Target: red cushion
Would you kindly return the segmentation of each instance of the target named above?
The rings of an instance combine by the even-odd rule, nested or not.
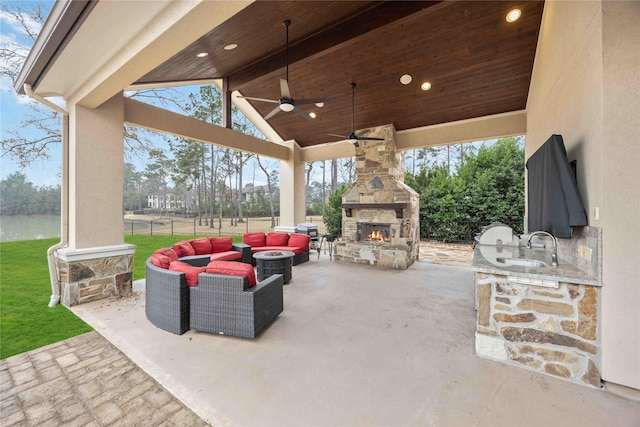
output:
[[[211,237],[210,240],[212,247],[212,253],[231,251],[233,246],[233,242],[231,237]]]
[[[188,241],[195,251],[195,255],[203,255],[212,253],[212,247],[211,242],[209,238],[199,238]]]
[[[290,236],[286,233],[276,232],[269,232],[266,237],[266,246],[286,246]]]
[[[310,236],[305,234],[296,233],[292,233],[289,238],[288,245],[289,247],[293,247],[302,248],[306,251],[309,246],[310,240]]]
[[[179,257],[191,256],[195,255],[195,251],[194,249],[189,242],[185,241],[184,241],[173,244],[173,248]]]
[[[222,252],[219,252],[211,254],[210,259],[210,261],[214,261],[218,260],[223,261],[234,261],[242,258],[242,253],[237,251],[226,251]]]
[[[155,251],[154,254],[159,255],[163,255],[169,257],[171,261],[176,261],[178,260],[178,256],[174,249],[170,248],[162,248]]]
[[[252,287],[257,284],[254,270],[252,266],[247,264],[229,261],[211,261],[206,268],[206,273],[219,274],[224,274],[231,275],[242,276],[247,277],[248,287]]]
[[[191,287],[198,283],[198,275],[205,271],[205,267],[198,267],[192,266],[184,262],[178,261],[174,261],[170,263],[169,270],[184,273],[186,278],[187,285]]]
[[[167,256],[160,254],[153,254],[150,258],[152,264],[156,266],[164,269],[168,269],[172,260]]]
[[[252,247],[258,247],[265,246],[266,242],[266,237],[264,233],[245,233],[247,234],[243,234],[243,243],[244,243]]]

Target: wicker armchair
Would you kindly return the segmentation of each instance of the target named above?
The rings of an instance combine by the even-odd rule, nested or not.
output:
[[[182,334],[190,329],[189,314],[189,307],[190,303],[189,290],[184,274],[154,266],[148,258],[146,265],[145,313],[148,319],[151,323],[164,330],[177,334]]]
[[[201,273],[197,285],[190,288],[190,324],[191,328],[198,331],[225,334],[247,338],[254,338],[264,330],[283,310],[283,276],[279,274],[273,275],[260,282],[256,286],[249,288],[245,277],[219,274]]]

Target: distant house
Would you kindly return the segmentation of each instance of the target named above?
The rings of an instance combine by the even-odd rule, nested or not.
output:
[[[181,209],[185,207],[185,203],[184,199],[169,193],[165,194],[151,194],[147,196],[147,207],[150,208],[157,209],[170,210]]]
[[[254,186],[251,184],[247,184],[242,190],[242,201],[248,203],[252,201],[252,200],[258,192],[263,191],[266,197],[269,193],[269,189],[267,185],[260,185]],[[278,188],[273,190],[271,196],[272,200],[279,200],[280,193]]]

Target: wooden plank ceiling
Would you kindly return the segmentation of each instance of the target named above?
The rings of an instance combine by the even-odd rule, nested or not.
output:
[[[238,90],[245,96],[273,99],[280,98],[279,78],[285,78],[285,19],[290,19],[289,36],[289,85],[293,99],[328,97],[334,100],[319,108],[313,104],[300,107],[307,112],[315,112],[318,116],[309,122],[294,113],[280,112],[268,121],[285,140],[294,139],[304,147],[338,140],[328,134],[348,135],[351,131],[351,82],[357,82],[355,97],[355,130],[392,123],[397,131],[525,109],[543,8],[543,1],[488,1],[400,2],[332,1],[257,1],[136,82],[142,84],[228,78],[230,90]],[[276,105],[252,100],[253,105],[264,118]],[[522,17],[514,23],[505,22],[507,11],[517,7],[522,10]],[[408,86],[400,83],[402,74],[409,74],[414,78]],[[419,87],[425,81],[431,82],[432,90],[424,91]],[[222,48],[232,42],[239,46],[228,51]],[[207,58],[197,58],[199,52],[208,52]]]

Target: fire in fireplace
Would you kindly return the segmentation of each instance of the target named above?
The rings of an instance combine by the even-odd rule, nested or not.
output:
[[[390,242],[391,238],[391,224],[362,223],[358,223],[358,241],[385,242]]]

